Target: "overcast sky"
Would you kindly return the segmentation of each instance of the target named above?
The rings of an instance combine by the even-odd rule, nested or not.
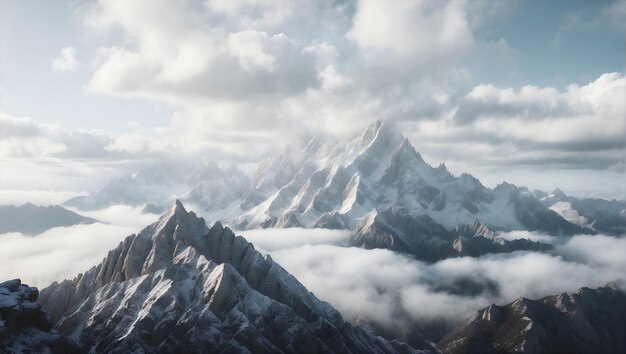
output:
[[[625,35],[626,1],[416,0],[380,1],[219,0],[69,1],[1,0],[0,5],[0,190],[90,191],[99,187],[109,178],[131,170],[148,161],[175,156],[207,155],[217,160],[251,164],[296,138],[312,134],[331,134],[345,139],[377,119],[395,120],[429,163],[444,162],[453,173],[470,172],[490,186],[505,180],[534,188],[551,189],[558,186],[575,195],[624,198],[626,120]]]

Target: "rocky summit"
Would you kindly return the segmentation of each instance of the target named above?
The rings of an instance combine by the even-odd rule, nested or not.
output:
[[[39,302],[48,313],[58,331],[75,339],[88,351],[100,353],[144,353],[161,352],[200,353],[211,352],[234,353],[401,353],[434,352],[434,347],[425,341],[419,351],[400,342],[386,340],[345,322],[340,314],[327,303],[320,301],[297,280],[269,257],[258,252],[252,244],[217,222],[209,229],[204,220],[189,212],[178,202],[155,223],[147,227],[138,234],[129,236],[107,255],[101,263],[72,280],[55,283],[41,291]]]

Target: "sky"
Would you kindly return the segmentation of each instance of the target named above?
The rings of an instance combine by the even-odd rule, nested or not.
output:
[[[428,163],[444,162],[453,173],[470,172],[492,187],[503,180],[547,191],[559,186],[568,194],[626,199],[625,172],[626,154],[625,1],[451,0],[346,1],[252,0],[25,1],[3,0],[0,4],[0,193],[14,195],[31,191],[33,196],[79,193],[96,190],[108,180],[159,159],[206,156],[225,163],[254,164],[292,141],[316,134],[344,139],[355,134],[375,120],[395,120]]]

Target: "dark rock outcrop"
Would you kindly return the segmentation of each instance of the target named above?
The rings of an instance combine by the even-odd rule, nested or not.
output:
[[[81,349],[77,344],[63,336],[53,329],[52,323],[36,301],[39,294],[38,289],[22,284],[18,278],[10,281],[0,282],[0,353],[28,353],[33,352],[64,353],[80,353]]]

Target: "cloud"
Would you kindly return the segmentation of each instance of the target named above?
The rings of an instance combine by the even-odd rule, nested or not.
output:
[[[350,231],[344,230],[314,229],[292,228],[286,229],[262,229],[235,231],[235,233],[244,237],[255,245],[256,248],[264,252],[275,251],[285,249],[290,249],[297,246],[310,245],[340,245],[347,246],[349,243]]]
[[[384,2],[372,0],[361,0],[356,4],[357,9],[348,37],[356,42],[361,47],[367,50],[372,50],[378,54],[391,55],[415,62],[415,65],[431,64],[435,61],[447,58],[458,58],[475,45],[474,36],[466,15],[463,1],[437,1],[419,0],[415,1],[407,0],[391,2]]]
[[[20,206],[28,202],[38,205],[46,206],[59,204],[71,198],[88,194],[85,192],[63,191],[47,190],[0,190],[0,205],[11,205]]]
[[[99,48],[94,70],[86,87],[90,92],[127,97],[144,97],[168,103],[180,109],[173,120],[174,128],[180,139],[206,149],[218,149],[227,154],[243,157],[273,150],[306,133],[312,132],[339,134],[353,133],[375,119],[385,119],[438,113],[443,109],[455,83],[466,78],[465,70],[452,67],[468,54],[494,53],[507,46],[500,39],[493,42],[475,38],[476,10],[479,6],[462,1],[404,1],[385,5],[385,11],[378,11],[376,2],[290,1],[205,1],[202,6],[186,1],[140,1],[131,3],[113,0],[101,0],[94,5],[85,20],[90,29],[120,34],[125,39]],[[216,142],[223,135],[239,135],[241,139]]]
[[[75,70],[81,63],[76,59],[76,51],[74,47],[66,47],[61,49],[57,57],[52,60],[52,70],[57,71],[66,72]]]
[[[81,210],[74,208],[67,208],[84,216],[90,217],[105,223],[119,226],[132,227],[136,230],[138,230],[157,221],[159,217],[159,215],[142,212],[143,208],[139,207],[133,207],[125,205],[114,205],[103,209],[87,211],[89,210]]]
[[[611,4],[602,9],[599,17],[602,22],[610,24],[614,29],[623,33],[626,29],[626,1],[622,0],[616,0]]]
[[[55,228],[35,236],[27,236],[17,233],[11,233],[0,235],[0,279],[21,278],[23,282],[32,286],[44,287],[55,281],[70,279],[101,261],[108,251],[113,248],[126,236],[138,230],[134,228],[97,223],[89,225],[81,225],[70,227]]]
[[[14,117],[0,111],[0,168],[3,172],[0,176],[0,189],[5,190],[17,189],[22,190],[70,190],[77,192],[99,188],[110,179],[126,173],[134,172],[156,159],[180,158],[182,151],[174,142],[149,137],[139,134],[117,134],[100,130],[70,129],[56,124],[42,123],[29,117]]]
[[[318,77],[315,68],[315,58],[300,45],[282,33],[270,34],[262,31],[250,30],[227,32],[213,26],[202,12],[194,15],[188,2],[149,1],[129,3],[122,1],[100,1],[95,7],[89,20],[90,25],[106,29],[116,26],[138,46],[117,46],[101,48],[98,67],[86,87],[91,91],[117,95],[134,95],[152,97],[169,100],[186,105],[195,100],[239,100],[257,96],[266,96],[270,94],[293,95],[318,84]]]
[[[493,303],[504,304],[522,296],[534,299],[566,291],[572,291],[583,286],[596,287],[619,278],[626,278],[626,270],[622,256],[626,251],[626,240],[607,236],[576,236],[562,240],[555,254],[521,252],[485,256],[478,258],[453,258],[430,264],[424,263],[394,252],[380,249],[368,250],[343,246],[340,239],[329,245],[325,231],[304,230],[282,231],[269,229],[262,231],[258,238],[252,237],[252,242],[263,242],[263,249],[297,278],[318,297],[331,303],[350,321],[373,325],[379,330],[399,336],[409,328],[431,333],[431,339],[441,335],[444,331],[472,316],[477,310]],[[525,232],[516,236],[544,240],[543,236]]]
[[[124,134],[120,135],[98,130],[68,129],[56,124],[41,123],[29,117],[16,117],[0,112],[0,156],[7,158],[39,158],[43,157],[72,158],[91,158],[95,159],[116,158],[146,158],[166,155],[171,149],[171,144],[139,135]]]
[[[35,236],[29,236],[18,233],[0,234],[0,281],[15,278],[21,278],[24,283],[33,286],[44,287],[55,281],[74,278],[78,274],[87,270],[101,261],[111,249],[115,248],[125,237],[137,232],[145,226],[157,220],[157,215],[141,214],[141,208],[134,208],[123,206],[115,206],[104,209],[90,212],[81,212],[81,214],[97,218],[105,223],[54,228]]]
[[[555,169],[623,170],[626,153],[624,142],[626,138],[626,126],[623,118],[626,111],[626,79],[622,73],[607,73],[584,85],[571,84],[564,90],[548,87],[525,86],[517,90],[510,88],[499,88],[492,85],[477,85],[453,104],[456,108],[441,119],[422,121],[409,125],[407,130],[412,141],[419,142],[418,150],[437,161],[445,161],[452,165],[457,164],[475,173],[486,167],[493,169],[505,167]]]

